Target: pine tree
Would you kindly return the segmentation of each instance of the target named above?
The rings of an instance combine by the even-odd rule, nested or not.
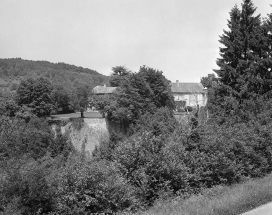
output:
[[[223,44],[226,47],[220,48],[220,54],[221,58],[217,60],[217,65],[221,68],[218,70],[214,70],[217,74],[222,84],[227,85],[234,89],[236,84],[237,74],[236,70],[235,69],[237,66],[239,62],[241,55],[239,47],[239,41],[236,39],[240,37],[240,35],[239,28],[241,12],[237,6],[236,4],[235,7],[231,10],[230,15],[230,20],[228,20],[228,26],[230,30],[228,31],[224,30],[224,33],[220,38],[219,42]]]
[[[265,105],[272,97],[272,63],[271,59],[272,29],[272,15],[270,14],[263,22],[260,15],[254,15],[256,9],[251,0],[243,0],[241,10],[236,6],[231,10],[228,22],[228,30],[224,30],[219,42],[225,46],[220,49],[220,58],[216,61],[220,69],[214,70],[218,76],[218,81],[216,86],[212,87],[212,98],[208,98],[208,107],[212,114],[225,118],[232,116],[240,120],[247,120],[257,116],[261,112],[265,110]]]
[[[272,13],[268,15],[268,16],[264,21],[262,25],[262,42],[260,45],[260,52],[258,61],[259,61],[258,67],[258,71],[259,83],[260,81],[259,86],[262,86],[261,87],[260,91],[264,94],[268,94],[269,98],[271,96],[272,86]]]
[[[233,96],[241,102],[245,99],[247,99],[251,96],[250,92],[255,92],[256,86],[251,83],[259,79],[258,74],[258,66],[257,66],[262,50],[260,46],[262,42],[262,36],[260,15],[254,16],[256,9],[251,0],[244,0],[241,11],[236,5],[230,12],[230,19],[228,22],[229,31],[224,30],[224,34],[220,38],[220,42],[226,47],[220,48],[220,54],[221,58],[217,60],[217,65],[221,68],[215,71],[220,79],[220,83],[226,90],[226,94]]]

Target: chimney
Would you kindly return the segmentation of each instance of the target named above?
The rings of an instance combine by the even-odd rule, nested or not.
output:
[[[176,80],[177,85],[179,82],[179,80]]]

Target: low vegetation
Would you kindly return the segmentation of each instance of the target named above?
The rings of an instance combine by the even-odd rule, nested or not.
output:
[[[194,214],[201,215],[220,215],[224,214],[229,215],[236,215],[250,210],[268,202],[272,201],[272,174],[260,179],[250,180],[240,184],[233,185],[229,187],[223,186],[217,186],[213,188],[202,191],[199,195],[195,195],[191,196],[187,199],[183,199],[177,198],[166,201],[161,200],[156,203],[153,207],[146,211],[138,214],[147,215],[162,215],[166,214],[173,215],[177,214],[190,215]]]

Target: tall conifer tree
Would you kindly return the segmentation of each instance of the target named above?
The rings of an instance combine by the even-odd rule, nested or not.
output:
[[[262,42],[260,48],[258,71],[259,82],[260,90],[264,94],[268,94],[269,98],[271,96],[272,86],[272,14],[271,12],[265,20],[264,18],[264,21],[262,25]]]
[[[212,114],[227,118],[231,115],[238,119],[247,120],[257,115],[265,109],[268,99],[272,99],[272,46],[272,14],[268,15],[267,19],[261,20],[260,15],[254,15],[257,10],[251,0],[243,0],[241,10],[236,6],[231,10],[228,22],[228,30],[224,30],[219,42],[224,45],[220,50],[220,58],[217,60],[218,70],[214,70],[218,76],[218,81],[216,85],[212,87],[211,91],[213,96],[208,100],[208,107]]]
[[[221,68],[215,71],[219,76],[221,85],[226,89],[226,94],[233,96],[241,102],[242,100],[246,99],[250,96],[249,92],[255,90],[251,85],[252,80],[256,77],[258,68],[254,65],[258,60],[258,55],[261,51],[259,45],[262,41],[261,32],[261,26],[260,15],[254,16],[256,9],[251,0],[243,0],[241,11],[236,5],[230,12],[230,19],[228,22],[229,31],[224,30],[224,34],[220,38],[220,42],[226,47],[220,48],[220,56],[222,57],[217,60],[217,65]]]
[[[239,41],[236,39],[240,37],[240,34],[239,29],[241,12],[237,6],[236,4],[235,7],[231,10],[230,15],[230,20],[228,20],[228,25],[229,31],[224,30],[224,33],[220,38],[219,42],[223,44],[226,47],[220,48],[220,56],[222,57],[217,60],[217,65],[221,68],[218,70],[214,70],[217,74],[219,77],[222,84],[230,86],[231,88],[235,88],[236,82],[237,77],[236,68],[239,62],[241,55],[239,47]]]

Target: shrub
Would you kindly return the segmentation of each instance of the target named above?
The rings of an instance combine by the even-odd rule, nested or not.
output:
[[[72,127],[76,130],[80,130],[84,125],[84,119],[82,118],[76,118],[72,119],[71,117],[70,121],[72,121]]]
[[[134,190],[132,186],[128,185],[125,179],[120,174],[115,164],[104,160],[96,161],[85,160],[85,157],[76,157],[74,156],[69,159],[65,167],[63,167],[49,177],[52,179],[52,186],[55,187],[56,195],[56,207],[54,211],[58,214],[77,214],[104,213],[113,213],[127,208],[131,208],[137,204],[134,195]]]
[[[140,117],[140,119],[138,120],[136,125],[131,128],[130,134],[133,134],[139,132],[143,132],[145,131],[150,132],[156,136],[167,136],[171,134],[175,129],[178,124],[175,118],[174,119],[173,111],[168,109],[169,108],[164,107],[157,110],[154,114],[148,113],[147,113]]]
[[[0,178],[0,205],[5,206],[5,212],[9,211],[13,211],[25,215],[32,214],[45,213],[49,212],[52,208],[53,204],[53,194],[50,189],[46,181],[46,168],[38,162],[32,159],[24,158],[17,160],[8,160],[6,168],[2,168],[1,171],[5,177]],[[12,202],[15,205],[11,205]]]
[[[42,157],[49,153],[55,156],[65,151],[70,151],[72,149],[67,141],[67,137],[63,136],[60,132],[55,136],[51,129],[46,122],[39,118],[32,116],[29,122],[25,122],[25,120],[18,117],[13,118],[5,117],[0,118],[0,161],[3,159],[7,159],[16,157],[20,157],[26,154],[30,157],[37,159]]]
[[[158,198],[166,193],[172,193],[181,190],[187,190],[188,169],[179,157],[180,151],[172,150],[172,148],[159,138],[156,138],[152,133],[144,132],[143,133],[135,135],[124,141],[119,143],[113,153],[113,159],[120,165],[120,169],[123,175],[137,190],[138,197],[141,201],[143,205],[150,205]]]
[[[183,151],[182,158],[186,166],[190,168],[190,173],[192,177],[189,181],[190,186],[195,188],[206,187],[211,187],[216,185],[227,184],[227,185],[238,182],[248,177],[259,177],[263,176],[271,171],[271,154],[272,136],[270,132],[272,124],[266,125],[262,125],[253,122],[246,124],[242,123],[233,125],[223,125],[219,126],[215,125],[206,125],[205,127],[194,129],[189,129],[187,132],[183,130],[177,130],[173,141],[185,147],[185,154]]]
[[[19,85],[17,82],[12,82],[11,87],[10,85],[10,89],[11,91],[15,90],[16,91],[18,89]]]

